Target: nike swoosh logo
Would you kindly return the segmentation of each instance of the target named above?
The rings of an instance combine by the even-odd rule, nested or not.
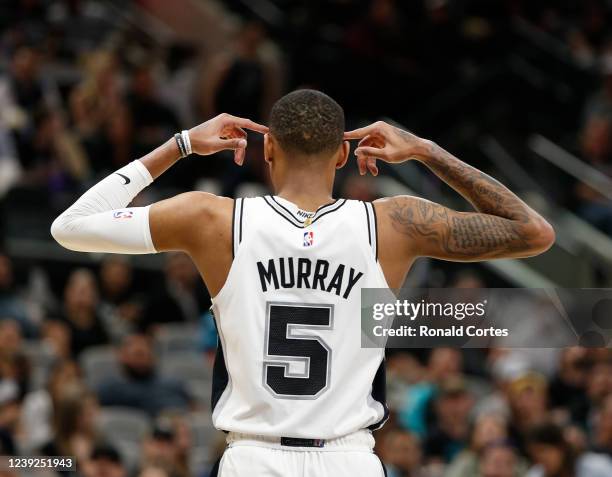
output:
[[[130,183],[131,182],[130,178],[120,173],[115,173],[124,179],[125,180],[124,185],[126,185]]]

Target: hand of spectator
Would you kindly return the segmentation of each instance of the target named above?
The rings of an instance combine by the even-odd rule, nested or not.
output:
[[[268,132],[268,128],[252,121],[248,119],[237,117],[223,113],[191,129],[189,134],[193,152],[200,155],[209,155],[224,150],[234,150],[234,161],[239,165],[243,164],[247,143],[247,134],[245,129],[252,130],[264,134]]]
[[[376,163],[377,158],[389,163],[400,163],[423,156],[427,155],[431,142],[380,120],[368,126],[344,133],[344,139],[361,139],[355,151],[357,158],[360,174],[364,175],[368,169],[372,175],[376,176],[379,172]]]

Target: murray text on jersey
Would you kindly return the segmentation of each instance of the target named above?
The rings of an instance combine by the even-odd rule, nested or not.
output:
[[[308,258],[286,257],[275,258],[264,261],[258,261],[257,265],[262,291],[266,292],[268,288],[277,290],[281,288],[296,288],[317,289],[338,295],[346,300],[357,283],[363,277],[363,273],[356,270],[344,264],[333,264],[323,259],[312,260]]]

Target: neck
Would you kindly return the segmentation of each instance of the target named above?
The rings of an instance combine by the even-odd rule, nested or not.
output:
[[[330,181],[324,174],[313,174],[293,173],[291,177],[284,181],[275,190],[276,195],[285,199],[293,203],[303,210],[308,211],[314,211],[321,206],[326,204],[332,202],[333,176]]]

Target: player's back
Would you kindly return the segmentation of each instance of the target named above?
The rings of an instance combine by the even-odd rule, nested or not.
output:
[[[377,260],[376,219],[372,204],[342,199],[321,207],[314,213],[306,212],[280,197],[267,196],[235,200],[233,226],[233,263],[224,286],[213,300],[213,308],[220,337],[220,345],[215,363],[212,400],[214,425],[221,430],[265,436],[328,439],[343,436],[364,428],[374,429],[382,424],[387,414],[384,404],[384,350],[360,348],[360,288],[380,288],[388,286]]]

